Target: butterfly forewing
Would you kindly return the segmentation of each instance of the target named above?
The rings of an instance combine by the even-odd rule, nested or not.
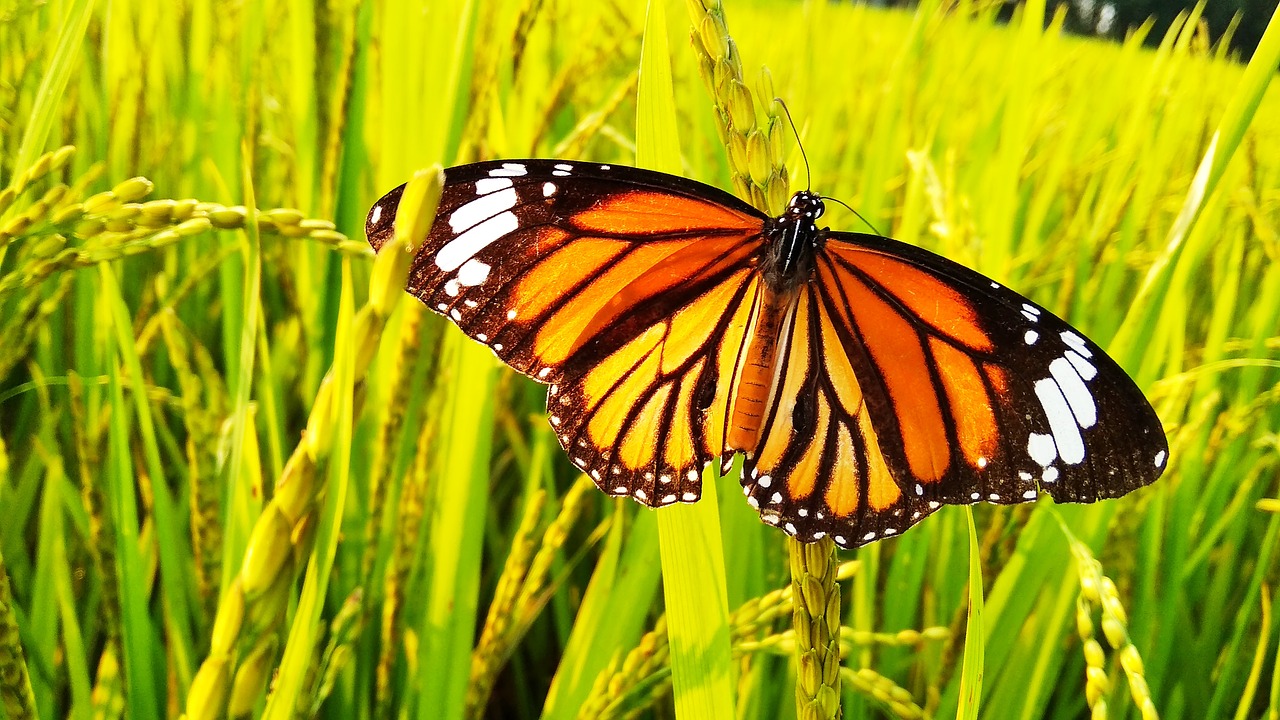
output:
[[[449,169],[436,221],[411,270],[407,289],[519,371],[549,386],[549,418],[569,457],[609,493],[630,495],[651,506],[698,499],[702,466],[721,455],[726,400],[719,388],[727,385],[743,336],[755,285],[752,265],[764,216],[731,196],[690,181],[627,167],[543,160],[480,163]],[[371,211],[367,231],[375,249],[391,236],[399,189],[385,196]]]

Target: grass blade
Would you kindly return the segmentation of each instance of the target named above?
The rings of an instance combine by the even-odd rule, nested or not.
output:
[[[672,682],[677,718],[733,718],[732,666],[729,642],[727,591],[714,468],[704,471],[702,499],[697,503],[658,509],[657,514],[667,624],[671,651]],[[666,29],[665,0],[649,0],[641,59],[637,105],[637,165],[676,174],[682,172]]]
[[[966,508],[966,513],[969,543],[969,572],[968,595],[969,600],[959,706],[956,720],[971,720],[977,718],[981,702],[985,655],[985,643],[983,615],[984,593],[981,562],[976,529],[971,509]]]

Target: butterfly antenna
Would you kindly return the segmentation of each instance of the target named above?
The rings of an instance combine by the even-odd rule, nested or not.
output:
[[[857,211],[844,202],[836,198],[828,196],[820,196],[820,199],[825,201],[828,200],[836,203],[844,207],[850,211],[873,231],[875,235],[882,237],[886,237],[869,221]]]
[[[788,120],[791,126],[804,162],[806,170],[806,189],[811,189],[811,176],[809,162],[801,141],[799,135],[797,128],[786,104],[781,98],[776,97],[773,99],[781,105]]]

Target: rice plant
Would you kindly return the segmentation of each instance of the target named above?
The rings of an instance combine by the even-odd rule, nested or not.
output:
[[[11,0],[0,11],[0,717],[671,717],[1088,717],[1245,718],[1277,712],[1276,469],[1280,454],[1280,99],[1268,85],[1280,58],[1280,31],[1272,26],[1247,65],[1207,40],[1196,11],[1181,17],[1153,50],[1140,26],[1120,45],[1071,37],[1043,2],[1027,2],[1006,25],[984,4],[924,2],[913,13],[826,2],[563,3],[525,0],[240,3]],[[743,502],[732,471],[683,516],[606,498],[565,458],[545,421],[545,390],[502,368],[487,351],[401,293],[413,247],[375,255],[362,237],[366,210],[385,190],[417,176],[403,237],[433,216],[441,165],[505,157],[561,157],[657,167],[719,186],[774,211],[803,183],[846,202],[880,232],[945,254],[1033,297],[1102,343],[1153,399],[1171,441],[1170,470],[1151,488],[1092,506],[978,506],[946,509],[903,536],[849,552],[789,543]],[[865,230],[858,217],[834,207],[831,227]]]

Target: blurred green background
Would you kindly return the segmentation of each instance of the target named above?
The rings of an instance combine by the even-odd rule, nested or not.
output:
[[[515,375],[416,303],[385,304],[361,228],[373,200],[427,165],[529,155],[634,163],[645,3],[532,0],[270,2],[0,1],[0,717],[259,717],[672,717],[671,656],[662,602],[656,514],[602,496],[566,462],[544,420],[544,389]],[[985,588],[983,718],[1261,717],[1278,706],[1274,497],[1280,446],[1280,100],[1266,88],[1280,54],[1278,32],[1263,37],[1248,69],[1208,35],[1195,10],[1152,39],[1146,25],[1119,44],[1063,34],[1066,14],[1032,1],[1001,24],[997,5],[927,2],[910,12],[826,2],[696,1],[665,6],[683,174],[763,200],[780,176],[744,174],[751,146],[804,182],[795,141],[768,101],[785,98],[810,159],[813,188],[846,201],[886,234],[939,251],[1031,296],[1098,340],[1147,390],[1170,436],[1171,469],[1151,488],[1096,506],[975,507]],[[842,555],[845,717],[952,717],[957,713],[969,575],[965,510],[950,507],[904,536]],[[726,578],[702,579],[729,601],[734,705],[726,717],[795,717],[788,555],[782,534],[760,523],[727,476],[718,495]],[[724,98],[747,96],[761,137],[723,132]],[[861,230],[858,219],[835,207],[831,226]],[[726,669],[683,665],[695,684]]]

